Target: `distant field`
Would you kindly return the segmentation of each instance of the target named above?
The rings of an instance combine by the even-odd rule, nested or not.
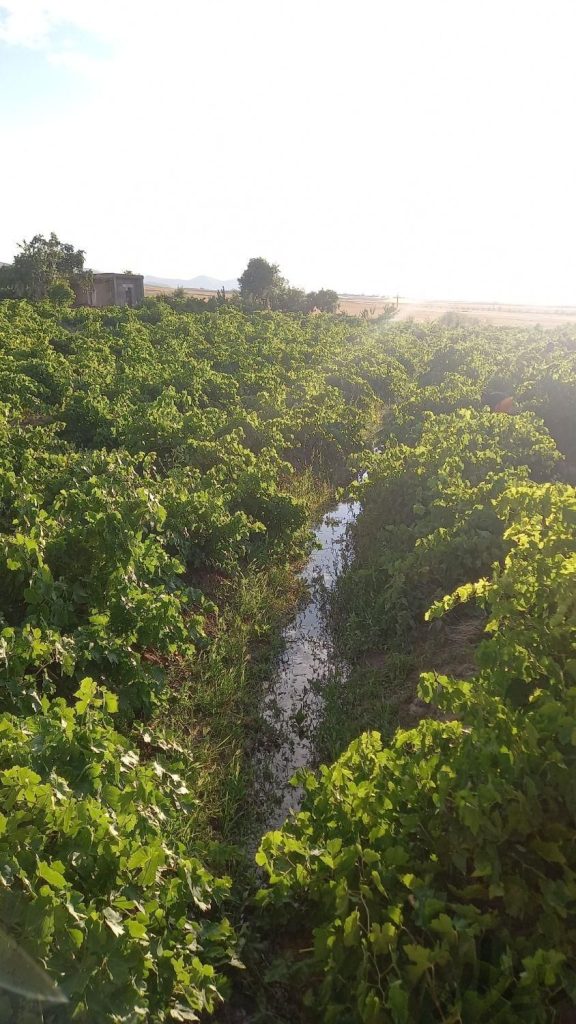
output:
[[[521,325],[540,324],[544,327],[552,327],[570,323],[576,324],[576,306],[564,306],[560,307],[447,301],[437,300],[432,301],[400,299],[395,317],[399,320],[432,321],[448,314],[453,314],[464,320],[481,320],[497,325]],[[395,299],[388,299],[380,296],[344,295],[340,298],[340,309],[351,315],[360,315],[365,309],[370,316],[378,316],[390,303],[395,304]],[[211,291],[186,289],[186,293],[198,298],[208,299],[217,293]],[[160,286],[145,285],[145,295],[157,295],[168,290]]]
[[[167,288],[162,286],[145,284],[144,289],[146,296],[151,295],[170,294],[176,289]],[[216,292],[196,289],[183,289],[186,295],[190,295],[196,298],[207,299],[216,295]]]
[[[576,306],[559,307],[444,301],[423,301],[400,299],[395,319],[401,320],[432,321],[451,313],[466,321],[481,320],[497,325],[523,325],[538,324],[549,327],[570,323],[576,324]],[[395,300],[366,296],[342,296],[340,302],[340,308],[347,313],[360,315],[363,309],[376,316],[389,304]]]
[[[552,327],[568,323],[576,323],[576,306],[559,307],[465,302],[413,302],[400,300],[397,318],[403,320],[412,319],[420,321],[430,321],[451,312],[466,320],[482,320],[498,325],[522,325],[539,324],[543,326]]]

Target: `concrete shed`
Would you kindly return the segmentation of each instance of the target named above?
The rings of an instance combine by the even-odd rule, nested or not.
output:
[[[102,273],[93,273],[93,286],[83,298],[82,304],[96,307],[115,306],[122,306],[135,307],[141,305],[144,298],[144,275],[132,274]]]

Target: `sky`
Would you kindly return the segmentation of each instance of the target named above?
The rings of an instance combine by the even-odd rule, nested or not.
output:
[[[0,0],[0,261],[12,259],[18,241],[51,231],[86,251],[87,266],[185,279],[204,273],[224,279],[236,277],[253,255],[275,262],[294,286],[416,298],[564,304],[576,304],[576,0],[149,0]]]

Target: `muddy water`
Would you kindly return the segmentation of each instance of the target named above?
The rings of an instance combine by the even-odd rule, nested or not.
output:
[[[259,755],[259,774],[265,773],[267,781],[262,790],[271,794],[264,824],[265,831],[280,827],[292,809],[297,809],[301,799],[301,790],[289,784],[297,769],[312,764],[313,758],[310,736],[311,728],[322,714],[321,681],[333,663],[333,650],[324,611],[326,592],[331,590],[344,567],[349,528],[359,513],[359,503],[346,502],[340,504],[325,516],[315,532],[315,540],[321,546],[313,551],[301,575],[308,587],[307,601],[283,633],[283,652],[272,678],[263,713],[273,739]]]

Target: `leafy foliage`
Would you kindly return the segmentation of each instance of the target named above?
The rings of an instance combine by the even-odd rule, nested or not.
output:
[[[264,307],[268,305],[273,294],[282,284],[278,265],[268,263],[263,257],[251,258],[239,279],[239,284],[241,297],[247,302],[258,304]]]
[[[576,1002],[574,923],[576,911],[576,802],[573,781],[576,764],[576,661],[573,654],[576,625],[576,493],[572,488],[527,483],[508,487],[495,504],[512,550],[490,579],[465,588],[434,607],[434,616],[475,595],[490,612],[489,637],[480,647],[478,678],[464,682],[431,674],[422,678],[420,694],[457,718],[448,722],[424,721],[412,731],[398,731],[387,749],[376,732],[359,737],[333,766],[305,777],[306,801],[297,819],[264,839],[257,861],[269,871],[272,889],[263,896],[277,908],[297,900],[298,912],[314,924],[314,950],[299,968],[312,984],[307,1002],[327,1021],[506,1021],[550,1022]]]
[[[339,586],[334,609],[338,642],[352,666],[344,685],[351,688],[368,650],[391,664],[420,649],[425,657],[435,641],[449,647],[456,624],[465,624],[466,604],[476,602],[486,633],[476,652],[476,670],[461,678],[434,671],[422,674],[417,694],[432,713],[416,726],[382,735],[370,730],[353,741],[333,765],[301,775],[305,796],[301,812],[263,840],[257,858],[271,881],[259,894],[266,933],[278,956],[268,969],[268,981],[297,994],[294,1016],[332,1024],[406,1022],[567,1022],[575,1007],[576,837],[575,767],[576,735],[576,490],[558,480],[572,480],[575,429],[574,345],[571,336],[437,325],[393,328],[386,350],[405,367],[409,382],[399,403],[390,402],[380,434],[380,450],[362,464],[368,475],[356,490],[363,504],[355,532],[355,557]],[[518,416],[496,416],[481,407],[486,387],[516,395]],[[363,718],[368,726],[380,700],[378,673],[373,671],[369,683],[376,693]]]
[[[333,313],[337,311],[339,299],[338,293],[332,289],[324,289],[308,293],[307,298],[311,308],[322,312]]]
[[[365,506],[359,530],[354,569],[342,580],[336,611],[341,620],[342,636],[349,653],[366,646],[398,644],[417,628],[429,603],[468,579],[471,574],[487,572],[494,560],[504,555],[502,525],[493,507],[493,500],[512,479],[527,477],[529,472],[539,480],[553,473],[559,454],[544,427],[529,414],[512,417],[501,417],[469,409],[461,409],[449,414],[423,413],[420,437],[412,446],[389,441],[381,453],[368,460],[368,480],[358,488]]]
[[[339,301],[338,293],[331,289],[323,289],[307,293],[303,290],[290,285],[280,274],[279,266],[259,257],[250,259],[247,266],[239,279],[240,300],[245,309],[271,309],[279,311],[304,314],[316,311],[333,314],[337,312]]]
[[[85,253],[81,250],[76,250],[73,245],[61,242],[53,231],[48,238],[37,234],[29,241],[24,241],[18,246],[19,250],[12,264],[4,268],[0,268],[0,298],[8,297],[25,298],[33,300],[48,298],[55,302],[70,301],[70,291],[74,296],[73,287],[80,289],[87,286],[91,279],[91,273],[84,269]],[[70,288],[69,292],[65,288],[66,283]]]
[[[209,908],[220,903],[228,890],[228,880],[214,878],[197,859],[168,845],[163,835],[164,822],[174,809],[183,814],[192,798],[178,774],[157,762],[143,763],[125,738],[115,731],[110,716],[116,709],[115,697],[86,677],[79,686],[71,707],[62,699],[42,699],[32,717],[4,714],[0,719],[0,857],[1,869],[0,916],[33,955],[42,960],[74,1006],[74,1020],[128,1021],[139,1015],[151,1021],[195,1019],[191,1012],[214,1008],[226,988],[217,966],[235,961],[233,930],[225,918],[210,920]]]
[[[236,937],[224,911],[230,883],[204,867],[210,842],[196,829],[205,769],[189,754],[165,740],[158,725],[143,731],[138,721],[166,716],[170,678],[191,679],[221,623],[229,621],[203,593],[203,581],[213,573],[240,580],[248,573],[257,581],[270,564],[282,571],[308,544],[306,504],[295,481],[296,469],[344,478],[350,454],[363,446],[376,416],[377,398],[371,384],[379,343],[361,327],[350,352],[350,325],[321,316],[302,322],[273,313],[250,317],[223,305],[216,314],[188,315],[160,302],[137,311],[69,309],[55,302],[0,302],[1,383],[0,432],[0,919],[23,949],[45,967],[69,998],[69,1008],[46,1011],[54,1020],[117,1021],[191,1020],[218,1007],[238,966]],[[199,727],[195,717],[204,695],[190,692],[187,732]],[[404,370],[392,360],[387,373],[391,390],[403,388]],[[0,1004],[0,1013],[25,1024],[27,1009]],[[220,873],[226,852],[216,850],[213,858]],[[173,836],[191,836],[186,848]]]

